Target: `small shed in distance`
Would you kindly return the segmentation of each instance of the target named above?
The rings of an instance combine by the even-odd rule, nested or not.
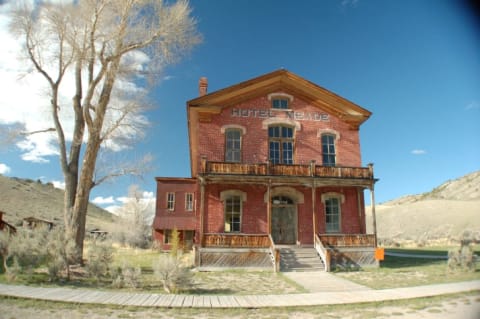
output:
[[[23,226],[24,228],[33,229],[40,227],[45,227],[49,230],[54,229],[52,228],[56,225],[51,221],[47,220],[38,218],[31,216],[32,217],[27,217],[23,219]]]

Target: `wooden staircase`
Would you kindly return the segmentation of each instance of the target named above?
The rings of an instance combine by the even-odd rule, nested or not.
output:
[[[306,247],[290,246],[286,247],[280,248],[280,271],[285,272],[295,272],[318,271],[324,271],[325,269],[324,264],[313,247]]]

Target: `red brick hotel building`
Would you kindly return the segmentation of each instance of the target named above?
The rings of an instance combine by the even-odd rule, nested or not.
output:
[[[173,229],[178,230],[183,247],[195,249],[197,267],[271,267],[280,270],[280,260],[288,258],[288,254],[298,248],[309,249],[327,271],[333,265],[356,265],[375,264],[376,234],[366,234],[364,190],[369,189],[374,208],[374,183],[373,166],[362,167],[359,136],[359,126],[371,116],[369,111],[309,81],[283,69],[207,94],[207,78],[201,78],[199,84],[199,97],[187,102],[191,171],[191,178],[157,177],[157,200],[153,231],[154,238],[165,249],[169,249]],[[289,268],[285,263],[281,268]]]

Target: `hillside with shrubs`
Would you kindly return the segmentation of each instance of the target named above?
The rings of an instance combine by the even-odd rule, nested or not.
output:
[[[64,190],[56,188],[52,183],[44,183],[39,180],[24,179],[0,175],[0,211],[5,212],[3,219],[9,223],[17,227],[22,225],[22,219],[29,217],[33,217],[50,221],[57,225],[63,225]],[[87,231],[93,229],[110,230],[115,222],[115,216],[99,207],[89,203],[87,218]]]
[[[458,241],[466,231],[475,240],[480,240],[480,170],[454,180],[447,181],[429,192],[421,194],[405,196],[376,206],[377,228],[378,238],[385,243],[396,244],[410,244],[420,246],[430,244],[446,244]],[[372,232],[371,208],[367,206],[367,231]]]

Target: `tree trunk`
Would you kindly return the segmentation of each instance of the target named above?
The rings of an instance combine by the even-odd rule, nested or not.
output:
[[[97,155],[100,145],[100,139],[94,135],[89,135],[89,140],[85,152],[81,171],[77,189],[76,190],[75,202],[72,208],[72,220],[69,231],[71,236],[75,241],[75,245],[77,249],[76,253],[75,260],[83,264],[83,254],[86,220],[88,208],[90,193],[94,185],[93,180]]]

